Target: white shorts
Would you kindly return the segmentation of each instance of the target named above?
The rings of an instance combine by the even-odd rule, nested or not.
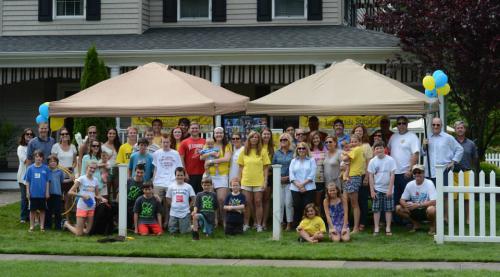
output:
[[[249,192],[263,192],[265,189],[265,187],[259,186],[247,186],[241,185],[241,189]]]
[[[226,175],[223,175],[219,176],[210,176],[214,189],[223,188],[229,188],[228,181],[228,176]]]

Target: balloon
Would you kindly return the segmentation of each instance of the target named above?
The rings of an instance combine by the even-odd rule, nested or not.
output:
[[[437,96],[435,88],[434,90],[425,90],[425,95],[430,98],[433,98]]]
[[[435,87],[435,81],[433,77],[428,75],[424,77],[422,83],[425,89],[428,90],[433,90]]]
[[[65,118],[57,117],[51,117],[50,124],[50,129],[53,130],[59,130],[60,128],[64,126],[64,122]]]
[[[448,81],[448,76],[441,70],[436,70],[432,75],[435,81],[435,86],[438,88],[440,88],[444,86]]]
[[[443,95],[443,96],[447,95],[450,91],[451,89],[449,84],[447,82],[445,85],[441,87],[436,89],[436,90],[439,95]]]
[[[46,102],[42,104],[39,107],[39,114],[46,118],[50,117],[49,116],[49,107],[48,102]]]
[[[36,123],[39,124],[48,122],[48,119],[45,117],[41,115],[38,115],[36,118]]]

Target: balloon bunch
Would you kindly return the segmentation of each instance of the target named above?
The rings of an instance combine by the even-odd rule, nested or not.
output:
[[[448,76],[441,70],[435,70],[432,75],[428,75],[423,78],[422,83],[425,89],[425,96],[432,98],[442,94],[444,96],[450,93],[451,88],[448,82]]]
[[[42,104],[39,106],[38,112],[39,110],[39,114],[36,118],[36,123],[39,124],[43,123],[47,123],[49,118],[49,102],[46,102]]]

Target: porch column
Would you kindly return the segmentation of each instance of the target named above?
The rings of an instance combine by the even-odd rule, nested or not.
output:
[[[316,63],[314,64],[315,66],[315,72],[318,72],[324,69],[325,67],[325,63]]]
[[[220,86],[221,84],[221,65],[219,64],[212,64],[211,66],[210,64],[211,70],[211,82],[215,85]],[[215,126],[218,127],[222,126],[221,115],[216,115],[215,118]]]
[[[112,78],[118,76],[120,73],[120,66],[114,65],[115,66],[110,66],[110,78]],[[120,117],[116,117],[115,119],[116,123],[116,128],[119,132],[120,128]]]

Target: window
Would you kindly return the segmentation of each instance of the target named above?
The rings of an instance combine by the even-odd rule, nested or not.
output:
[[[54,14],[56,18],[58,18],[75,17],[80,18],[85,16],[85,0],[54,0]]]
[[[204,19],[211,20],[211,0],[178,0],[178,12],[179,20],[185,19],[192,20]]]
[[[307,14],[307,0],[273,0],[273,18],[305,18]]]

